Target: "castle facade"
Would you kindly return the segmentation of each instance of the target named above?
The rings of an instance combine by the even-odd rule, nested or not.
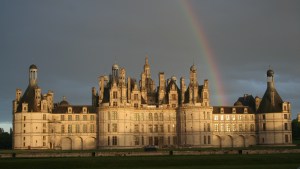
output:
[[[13,149],[50,149],[73,150],[119,148],[139,148],[148,145],[155,145],[161,147],[214,147],[218,148],[227,147],[246,147],[254,145],[287,145],[292,143],[291,120],[291,106],[289,102],[283,101],[275,88],[274,81],[274,70],[267,70],[267,89],[262,98],[245,95],[237,99],[233,106],[211,106],[210,99],[209,81],[205,80],[201,85],[197,79],[197,71],[194,65],[190,67],[188,85],[183,77],[178,80],[174,77],[167,79],[162,71],[158,74],[158,87],[152,78],[148,57],[146,57],[142,73],[139,81],[126,76],[126,68],[120,68],[116,63],[112,67],[112,73],[108,76],[99,76],[99,88],[92,88],[92,103],[88,105],[72,105],[64,98],[60,103],[54,103],[54,94],[51,90],[44,94],[37,83],[37,66],[31,65],[29,69],[29,84],[23,95],[21,89],[16,89],[16,97],[13,103]]]

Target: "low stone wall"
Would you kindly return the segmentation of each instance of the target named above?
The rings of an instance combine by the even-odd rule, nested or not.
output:
[[[0,154],[0,158],[40,158],[61,157],[90,157],[111,156],[153,156],[182,155],[211,155],[216,154],[220,155],[227,154],[239,154],[243,155],[250,154],[269,154],[300,153],[300,149],[265,149],[261,150],[214,150],[192,151],[164,151],[142,152],[81,152],[83,153],[78,152],[62,153],[48,152],[42,153],[44,152],[38,152],[6,153]]]

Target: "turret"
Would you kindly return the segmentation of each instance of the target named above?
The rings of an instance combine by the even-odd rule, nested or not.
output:
[[[148,55],[146,55],[144,67],[144,72],[146,76],[146,78],[151,78],[150,66],[149,63],[148,59]]]
[[[119,74],[119,66],[116,64],[115,63],[112,67],[112,81],[114,81],[118,80]]]
[[[29,84],[30,86],[34,86],[37,85],[37,73],[38,69],[36,65],[32,64],[29,68]]]
[[[164,74],[164,72],[160,72],[159,75],[159,80],[158,95],[158,104],[161,104],[163,100],[165,97],[165,92],[166,84]]]

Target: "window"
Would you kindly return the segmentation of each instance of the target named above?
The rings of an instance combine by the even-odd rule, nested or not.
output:
[[[232,115],[232,120],[236,120],[235,115]]]
[[[134,94],[134,100],[138,100],[138,94]]]
[[[243,125],[241,124],[239,124],[239,131],[243,131]]]
[[[94,115],[91,115],[90,118],[91,121],[95,120],[94,119]]]
[[[46,129],[43,129],[43,133],[46,133]]]
[[[61,121],[64,121],[65,120],[64,115],[61,115]]]
[[[110,144],[110,136],[108,136],[108,147]]]
[[[72,125],[68,125],[68,133],[72,133]]]
[[[242,120],[242,115],[238,115],[238,120]]]
[[[113,124],[112,125],[112,132],[117,132],[118,131],[117,126],[117,124],[115,123]]]
[[[43,120],[46,120],[46,114],[43,114]]]
[[[113,106],[116,107],[117,106],[117,102],[113,102]]]
[[[209,135],[208,138],[208,144],[211,144],[211,140]]]
[[[288,119],[287,114],[284,114],[284,119]]]
[[[134,115],[134,119],[135,121],[139,121],[139,113],[135,113]]]
[[[113,94],[113,99],[117,99],[117,91],[114,91]]]
[[[162,121],[164,120],[163,115],[163,113],[160,113],[159,120]]]
[[[226,115],[226,120],[230,120],[230,116],[228,115]]]
[[[85,124],[83,124],[83,132],[86,133],[87,131],[87,125]]]
[[[149,139],[148,137],[149,145],[153,145],[153,137],[149,137]]]
[[[79,115],[76,115],[75,117],[76,121],[79,121]]]
[[[206,144],[206,136],[204,136],[204,144]]]
[[[218,115],[214,115],[214,120],[218,120]]]
[[[23,117],[24,121],[26,120],[26,116]]]
[[[263,123],[263,131],[266,131],[266,123]]]
[[[210,112],[207,112],[207,119],[210,120]]]
[[[138,108],[138,103],[134,103],[134,107],[137,108]]]
[[[164,126],[162,125],[160,125],[160,132],[164,132]]]
[[[168,125],[168,132],[170,132],[170,125]]]
[[[208,92],[204,92],[204,99],[207,99],[208,98],[207,93]]]
[[[117,145],[117,136],[113,136],[112,139],[112,145]]]
[[[91,124],[90,128],[90,132],[93,133],[95,131],[94,128],[94,124]]]
[[[141,132],[144,132],[144,125],[142,123],[141,128]]]
[[[80,132],[80,128],[79,124],[76,124],[76,133],[79,133]]]
[[[284,129],[287,130],[288,130],[288,123],[284,123]]]
[[[149,113],[148,117],[149,115],[149,120],[153,120],[152,113]]]
[[[226,131],[229,132],[230,132],[230,124],[226,124]]]
[[[262,115],[263,120],[267,119],[266,118],[265,115]]]
[[[250,127],[250,131],[254,131],[254,124],[251,124]]]
[[[224,124],[222,124],[220,125],[221,129],[219,130],[224,131]]]
[[[214,124],[214,131],[218,132],[219,131],[218,124]]]
[[[232,131],[236,131],[236,125],[234,124],[232,124]]]
[[[153,133],[153,126],[152,125],[148,125],[149,131],[151,133]]]
[[[112,118],[110,119],[115,120],[117,120],[118,116],[117,118],[117,112],[112,112]]]
[[[172,100],[176,100],[177,98],[176,99],[176,94],[172,94]]]
[[[72,115],[68,115],[68,121],[72,121]]]
[[[87,119],[87,115],[83,115],[83,120],[86,121]]]
[[[248,124],[245,124],[245,131],[246,131],[250,130],[248,128]]]
[[[158,121],[158,114],[156,112],[154,115],[154,120],[157,121]]]
[[[144,114],[142,112],[140,117],[141,121],[144,121]]]
[[[224,115],[221,115],[220,118],[220,120],[224,120]]]
[[[288,135],[285,135],[285,142],[288,143],[289,139]]]
[[[210,132],[210,123],[208,123],[207,126],[207,131]]]
[[[134,126],[134,132],[139,132],[139,125],[137,124],[135,125]]]
[[[43,127],[46,127],[46,123],[43,123]]]
[[[134,141],[135,145],[139,145],[139,137],[138,136],[134,136]]]
[[[154,125],[154,132],[158,132],[158,125]]]

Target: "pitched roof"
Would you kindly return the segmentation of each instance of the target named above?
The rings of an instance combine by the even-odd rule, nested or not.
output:
[[[61,114],[67,113],[68,111],[68,107],[72,107],[72,113],[78,114],[83,112],[82,111],[83,107],[87,107],[87,112],[90,113],[96,113],[96,108],[92,106],[88,105],[74,106],[68,106],[60,105],[56,105],[53,110],[52,113]]]
[[[247,113],[250,114],[254,114],[254,112],[250,107],[246,106],[223,106],[225,107],[219,106],[214,106],[213,109],[213,114],[220,114],[221,112],[221,108],[223,108],[224,112],[224,114],[233,114],[233,108],[235,108],[236,112],[236,114],[244,114],[244,110],[245,108],[247,109]]]

